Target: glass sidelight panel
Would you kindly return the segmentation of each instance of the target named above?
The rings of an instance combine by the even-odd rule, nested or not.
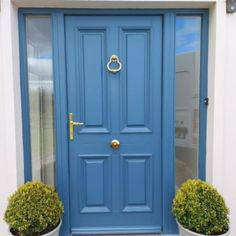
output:
[[[199,95],[200,79],[200,55],[201,33],[201,16],[177,16],[176,19],[176,118],[175,122],[176,146],[176,186],[177,188],[185,181],[190,178],[198,178],[198,168],[199,136],[199,101],[200,93]]]
[[[51,17],[49,16],[40,16],[26,16],[26,35],[27,55],[28,77],[29,107],[30,112],[29,116],[30,120],[30,131],[31,153],[31,171],[33,180],[39,180],[51,185],[54,185],[55,181],[55,148],[54,125],[54,106],[53,83],[52,52]]]

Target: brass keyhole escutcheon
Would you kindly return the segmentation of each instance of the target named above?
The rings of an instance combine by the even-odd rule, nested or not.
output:
[[[118,149],[120,147],[120,143],[119,140],[113,139],[111,142],[111,147],[114,149]]]

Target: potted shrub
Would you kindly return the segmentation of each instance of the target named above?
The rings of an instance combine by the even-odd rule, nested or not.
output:
[[[180,188],[177,192],[173,202],[172,210],[177,220],[178,225],[181,236],[186,236],[217,235],[223,235],[225,236],[229,234],[229,220],[228,216],[229,212],[224,200],[215,188],[209,184],[203,181],[195,179],[191,179],[182,184]]]
[[[41,235],[48,236],[58,236],[61,223],[61,217],[64,210],[63,205],[54,189],[48,185],[38,182],[29,182],[18,188],[18,189],[10,198],[5,214],[4,219],[9,225],[11,234],[17,236],[37,236]]]

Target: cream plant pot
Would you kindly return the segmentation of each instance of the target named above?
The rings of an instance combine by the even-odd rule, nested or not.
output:
[[[62,222],[62,220],[60,220],[60,222],[58,226],[53,230],[50,232],[46,234],[41,235],[43,236],[59,236],[59,233]]]
[[[60,222],[56,228],[46,234],[40,235],[43,236],[59,236],[59,234],[60,228],[62,224],[62,220],[60,220]],[[9,232],[9,236],[11,235],[12,236],[11,232],[10,234]]]
[[[205,235],[196,233],[189,230],[185,228],[177,222],[179,229],[179,235],[182,236],[207,236]],[[210,235],[213,236],[227,236],[229,235],[229,231],[225,233],[220,235]]]

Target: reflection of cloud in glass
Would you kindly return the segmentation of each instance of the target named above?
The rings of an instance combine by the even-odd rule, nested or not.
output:
[[[29,57],[33,57],[39,59],[51,59],[52,57],[52,43],[51,28],[51,24],[50,20],[48,16],[29,16],[31,17],[27,17],[26,21],[27,41],[28,49],[27,47],[28,55]]]
[[[198,51],[200,50],[201,24],[201,17],[195,16],[178,16],[176,22],[176,52],[177,54],[181,54],[191,52]]]
[[[51,77],[52,77],[53,72],[52,67],[52,59],[32,58],[28,58],[28,68],[29,72],[39,76],[41,80],[47,79]]]

